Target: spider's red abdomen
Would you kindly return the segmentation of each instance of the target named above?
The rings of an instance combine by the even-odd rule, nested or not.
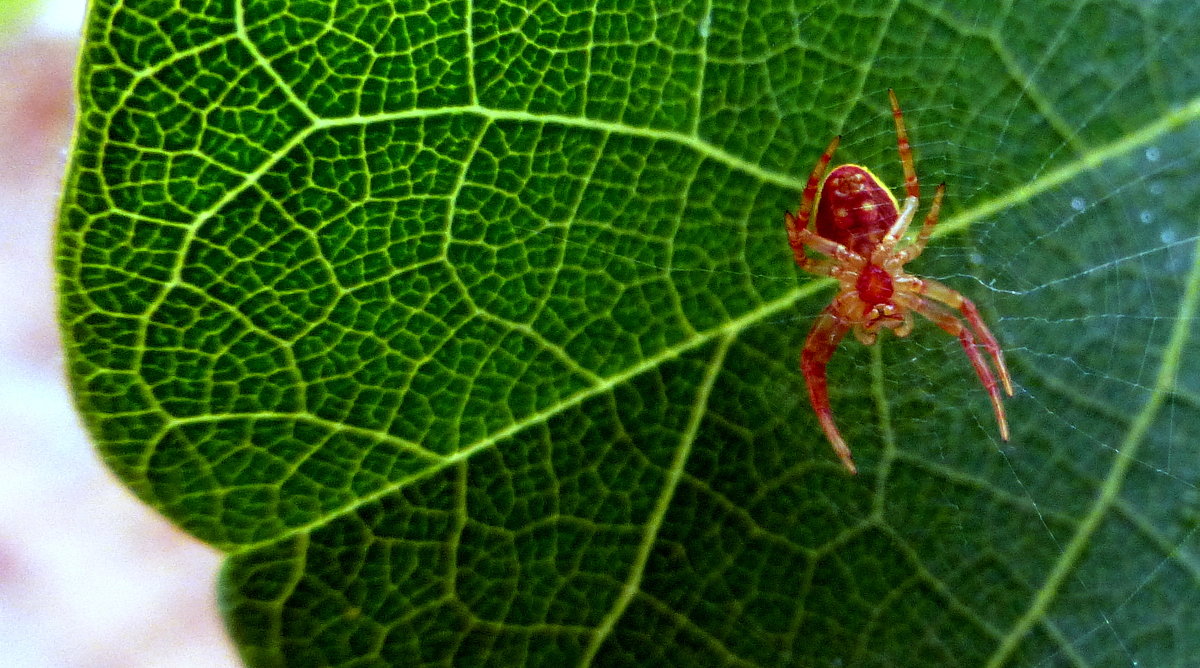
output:
[[[860,255],[868,255],[898,217],[898,207],[895,198],[882,182],[866,168],[856,165],[847,164],[835,168],[826,177],[819,192],[815,216],[816,229],[819,235],[842,244]]]
[[[894,290],[892,277],[885,269],[873,264],[868,264],[859,275],[856,282],[856,290],[860,299],[866,304],[875,305],[887,303],[891,300]]]

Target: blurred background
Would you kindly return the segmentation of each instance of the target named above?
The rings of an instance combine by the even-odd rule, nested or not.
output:
[[[40,2],[0,0],[0,537],[0,665],[10,668],[76,666],[92,668],[156,666],[218,667],[239,665],[219,620],[215,602],[215,581],[220,555],[182,533],[131,496],[101,465],[76,417],[64,382],[63,361],[55,317],[52,248],[56,210],[73,123],[74,71],[85,0],[47,0]]]

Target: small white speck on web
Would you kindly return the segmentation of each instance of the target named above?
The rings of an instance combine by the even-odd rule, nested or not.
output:
[[[1148,210],[1142,210],[1139,215],[1139,219],[1141,223],[1145,224],[1149,224],[1153,221],[1154,217],[1153,213]]]
[[[1086,201],[1080,197],[1076,197],[1071,200],[1070,204],[1071,208],[1077,211],[1083,211],[1086,207]]]
[[[707,39],[710,35],[712,20],[712,12],[710,8],[698,25],[698,32],[701,37]]]
[[[1155,195],[1162,195],[1165,191],[1165,187],[1161,181],[1155,181],[1150,184],[1149,189],[1150,194]]]
[[[1147,161],[1152,162],[1156,162],[1160,159],[1161,155],[1161,151],[1158,147],[1150,146],[1145,151],[1145,157]]]
[[[1160,234],[1160,239],[1163,244],[1171,244],[1177,241],[1179,237],[1175,229],[1171,227],[1164,227]]]

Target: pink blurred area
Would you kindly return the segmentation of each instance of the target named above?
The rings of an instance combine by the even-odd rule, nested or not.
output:
[[[55,0],[30,22],[0,32],[0,301],[0,515],[0,667],[215,667],[239,665],[218,617],[215,601],[215,578],[220,559],[218,553],[185,535],[131,496],[102,465],[79,424],[63,379],[63,359],[55,317],[52,260],[53,229],[73,119],[73,74],[83,0]]]

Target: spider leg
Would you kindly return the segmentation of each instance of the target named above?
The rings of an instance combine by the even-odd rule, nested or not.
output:
[[[938,220],[946,185],[942,183],[937,186],[932,206],[915,241],[911,244],[897,253],[897,257],[901,265],[906,264],[920,255],[923,251]]]
[[[901,325],[893,330],[894,335],[899,338],[907,337],[913,331],[914,323],[911,310],[906,309],[902,309],[902,321]]]
[[[915,170],[911,147],[900,107],[893,91],[889,88],[888,92],[896,127],[898,148],[905,176],[905,185],[906,193],[909,198],[919,198],[919,185]]]
[[[960,293],[933,279],[922,278],[920,291],[927,296],[945,304],[961,312],[968,323],[980,337],[998,372],[1007,395],[1012,396],[1013,390],[1010,376],[1004,361],[1003,353],[996,339],[984,323],[975,305]]]
[[[910,196],[905,199],[904,204],[896,220],[888,230],[874,251],[872,261],[881,265],[885,259],[893,255],[893,250],[899,239],[903,237],[915,215],[919,202],[916,197]]]
[[[802,227],[807,227],[809,218],[816,195],[829,163],[841,139],[840,135],[834,137],[814,167],[802,195],[801,204],[797,214],[797,218]]]
[[[824,276],[839,279],[843,276],[845,269],[836,262],[829,260],[819,260],[807,259],[807,265],[802,267],[808,272],[820,276]]]
[[[802,243],[798,238],[797,230],[807,229],[816,195],[826,171],[827,167],[840,140],[840,134],[832,140],[814,167],[803,192],[799,209],[795,217],[788,213],[786,217],[789,239],[798,263],[802,264],[799,258],[803,255]]]
[[[990,397],[1002,439],[1008,441],[1009,431],[998,386],[989,368],[976,347],[975,340],[970,329],[951,313],[935,303],[912,294],[898,294],[894,298],[931,321],[946,332],[958,338],[972,365]],[[999,368],[1004,369],[1002,360]]]
[[[810,259],[805,252],[806,246],[831,258],[839,264],[848,265],[852,267],[859,267],[865,263],[864,259],[856,253],[839,243],[822,237],[806,227],[797,224],[798,219],[790,213],[785,213],[785,217],[788,226],[789,242],[793,250],[795,262],[803,269],[815,273],[823,273],[813,268],[819,264]]]
[[[824,432],[841,461],[851,474],[857,473],[849,448],[838,430],[834,421],[828,395],[826,365],[850,326],[838,316],[839,300],[835,301],[822,312],[807,339],[801,354],[800,365],[807,387],[813,409]]]

